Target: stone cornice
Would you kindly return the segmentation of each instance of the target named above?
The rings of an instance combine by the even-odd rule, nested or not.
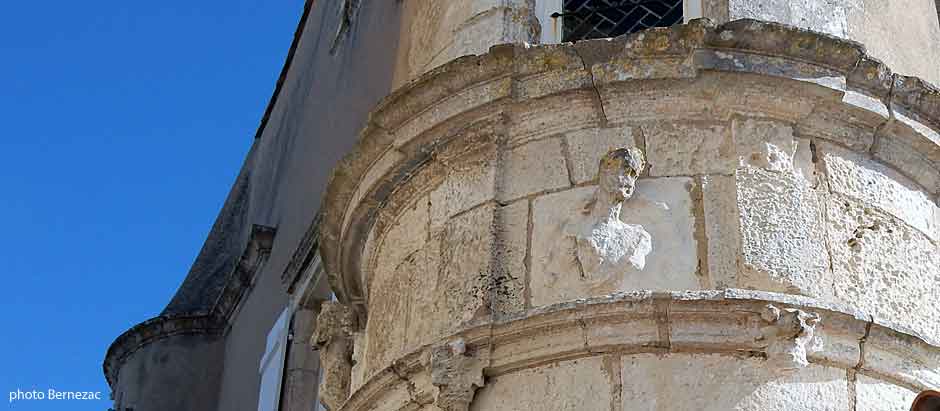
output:
[[[120,335],[111,345],[108,350],[103,365],[103,369],[109,385],[113,387],[118,378],[119,369],[128,356],[145,346],[164,339],[180,335],[203,335],[211,337],[218,337],[225,331],[226,323],[217,317],[203,315],[191,316],[159,316],[148,320],[136,325]]]
[[[768,305],[802,310],[821,316],[814,335],[821,341],[821,349],[809,354],[809,363],[849,370],[918,391],[940,384],[940,349],[918,338],[873,321],[865,313],[799,296],[744,290],[723,290],[665,293],[638,292],[586,299],[530,310],[511,317],[495,319],[466,327],[441,341],[459,338],[478,350],[489,350],[490,354],[484,372],[489,377],[563,360],[615,353],[625,355],[648,353],[663,354],[711,354],[764,358],[767,350],[759,342],[766,323],[761,314]],[[372,404],[397,404],[399,409],[427,402],[435,390],[428,382],[429,353],[439,341],[404,354],[391,365],[371,376],[349,398],[341,410],[365,410]]]
[[[817,107],[836,107],[825,114],[875,134],[874,142],[848,141],[823,134],[820,138],[873,153],[875,157],[921,183],[934,196],[940,195],[935,176],[940,167],[940,90],[920,79],[895,74],[881,62],[867,55],[861,44],[784,25],[744,19],[717,26],[704,19],[684,25],[651,30],[616,38],[545,46],[513,45],[495,46],[485,55],[463,57],[430,71],[392,93],[376,107],[353,150],[335,167],[322,202],[321,253],[331,284],[339,299],[366,315],[367,293],[360,258],[376,218],[394,190],[448,150],[448,146],[477,138],[474,129],[490,127],[481,134],[505,134],[501,121],[515,104],[534,104],[534,99],[586,91],[601,96],[615,96],[626,88],[655,87],[664,84],[686,85],[701,79],[711,110],[730,112],[747,110],[795,122],[807,117]],[[750,81],[788,82],[801,104],[795,108],[772,106],[747,107],[730,95],[722,97],[714,78],[732,84]],[[879,150],[886,146],[918,161],[901,161],[890,153],[879,157]]]
[[[205,335],[213,338],[224,334],[243,297],[247,294],[254,281],[255,274],[269,255],[276,232],[274,228],[254,224],[251,231],[250,240],[239,258],[221,293],[208,312],[178,315],[162,315],[143,322],[129,329],[116,338],[107,351],[103,365],[105,376],[111,386],[116,381],[120,367],[129,356],[142,347],[163,339],[179,335]]]

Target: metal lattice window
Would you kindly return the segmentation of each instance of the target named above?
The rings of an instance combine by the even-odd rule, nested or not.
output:
[[[552,17],[559,17],[563,18],[562,27],[563,41],[574,41],[595,38],[613,37],[642,30],[653,27],[666,27],[681,23],[683,19],[683,0],[659,0],[655,1],[639,0],[564,0],[564,9],[562,13],[556,13]]]

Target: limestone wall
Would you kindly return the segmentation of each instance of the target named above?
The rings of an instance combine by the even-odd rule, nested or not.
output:
[[[702,15],[719,23],[746,18],[786,24],[863,43],[873,57],[880,59],[900,73],[920,77],[936,84],[940,82],[940,24],[935,0],[702,0]],[[400,85],[434,68],[461,56],[483,54],[490,46],[506,43],[539,43],[541,28],[551,26],[551,22],[539,22],[537,2],[543,0],[458,0],[452,1],[404,0],[403,17],[398,64],[396,70],[396,85]]]
[[[654,404],[656,399],[694,391],[653,383],[674,367],[721,368],[721,380],[736,384],[714,403],[756,410],[785,397],[815,399],[807,409],[819,409],[820,398],[847,397],[864,409],[864,401],[881,396],[903,397],[933,381],[940,329],[935,301],[940,297],[940,142],[936,130],[940,93],[916,79],[895,75],[854,44],[773,24],[740,20],[716,28],[703,22],[619,38],[553,46],[504,46],[442,66],[389,96],[375,111],[358,144],[333,175],[325,204],[323,256],[339,299],[358,310],[362,321],[353,356],[353,399],[378,395],[386,372],[402,375],[409,357],[452,338],[486,339],[486,372],[497,378],[480,391],[481,408],[521,408],[539,394],[498,395],[501,381],[531,380],[533,388],[571,378],[596,379],[604,402]],[[632,196],[623,203],[619,221],[645,230],[653,245],[643,264],[602,271],[584,260],[572,227],[582,227],[599,198],[598,162],[610,149],[638,146],[648,160]],[[804,344],[811,363],[794,374],[760,371],[776,352],[763,339],[757,307],[743,310],[749,314],[709,317],[728,308],[724,303],[683,312],[681,301],[709,299],[741,288],[771,292],[756,300],[773,301],[788,295],[801,296],[800,310],[823,303],[822,325],[849,314],[828,350]],[[643,294],[640,312],[610,306],[607,316],[591,317],[584,310],[606,310],[608,295]],[[569,307],[579,315],[544,323],[544,342],[521,324]],[[569,356],[597,356],[609,348],[625,356],[561,363]],[[500,327],[508,339],[523,338],[519,343],[494,341]],[[887,348],[861,347],[880,337]],[[747,337],[735,336],[734,327],[752,328]],[[552,398],[564,406],[582,398]],[[627,354],[668,353],[666,358]],[[609,343],[591,343],[592,332]],[[825,401],[838,410],[842,401]]]
[[[783,23],[857,41],[865,45],[871,55],[885,62],[898,72],[923,78],[936,84],[940,81],[940,28],[935,1],[931,0],[777,0],[726,0],[730,19],[750,18]],[[707,16],[714,18],[721,16]]]
[[[535,0],[403,0],[403,5],[398,66],[395,73],[396,84],[400,85],[431,69],[461,56],[485,53],[491,45],[509,43],[537,42],[540,31],[539,23],[535,16]]]

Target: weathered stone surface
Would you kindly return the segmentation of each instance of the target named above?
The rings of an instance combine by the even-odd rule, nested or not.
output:
[[[591,286],[581,277],[575,257],[575,244],[570,238],[566,242],[563,228],[584,218],[584,209],[592,202],[594,186],[584,187],[540,197],[534,200],[533,207],[530,291],[534,307],[573,299],[607,294],[612,292],[642,289],[662,290],[673,289],[698,289],[702,286],[697,275],[697,245],[693,235],[694,229],[690,199],[691,179],[679,177],[640,180],[633,198],[623,204],[621,219],[624,223],[642,225],[652,238],[652,251],[647,257],[643,270],[626,270],[620,277]]]
[[[929,192],[940,194],[940,165],[930,161],[919,153],[912,153],[910,147],[899,141],[882,136],[874,150],[875,158],[897,169],[923,187]]]
[[[642,126],[648,152],[651,176],[684,176],[704,174],[731,174],[735,166],[734,149],[731,138],[731,131],[726,123],[682,123],[663,121]]]
[[[801,145],[799,140],[794,138],[792,128],[789,124],[777,121],[748,118],[734,118],[733,123],[733,133],[737,155],[738,167],[744,167],[748,166],[771,171],[794,173],[808,181],[812,180],[813,176],[811,160],[811,155],[808,144]]]
[[[526,280],[528,276],[526,259],[528,244],[529,200],[522,200],[496,209],[496,243],[494,256],[497,267],[492,273],[493,279],[491,289],[491,307],[495,315],[501,315],[523,311],[526,307],[525,296]]]
[[[425,111],[419,113],[406,121],[394,130],[395,146],[402,147],[418,136],[450,118],[503,98],[509,97],[512,88],[511,81],[508,77],[502,77],[466,88],[435,103]]]
[[[444,335],[465,323],[489,314],[489,303],[494,280],[491,271],[494,236],[493,230],[494,206],[485,205],[459,215],[449,220],[442,230],[433,234],[429,245],[423,252],[425,268],[412,271],[408,294],[404,294],[410,302],[410,311],[407,329],[407,346],[413,348],[430,342]]]
[[[570,132],[565,135],[565,139],[572,180],[576,184],[587,182],[595,179],[599,161],[605,154],[614,149],[622,147],[632,147],[637,145],[631,127],[622,126],[611,128],[591,128]]]
[[[766,346],[767,365],[785,371],[802,368],[809,365],[807,353],[821,350],[821,341],[815,337],[815,329],[820,320],[820,316],[815,313],[806,312],[802,310],[789,308],[779,308],[771,304],[767,306],[761,316],[766,325],[761,329],[761,344]]]
[[[467,411],[477,389],[484,386],[483,370],[487,363],[489,351],[487,346],[476,350],[469,350],[464,339],[457,339],[436,347],[432,350],[430,362],[432,384],[438,388],[438,393],[434,404],[443,411]]]
[[[494,150],[486,150],[476,158],[468,159],[460,159],[452,164],[447,164],[447,174],[442,184],[429,193],[430,207],[430,220],[431,230],[439,229],[450,217],[486,202],[494,199],[496,187],[496,154]]]
[[[864,345],[865,351],[862,371],[868,374],[888,376],[906,385],[920,389],[932,389],[940,385],[940,352],[937,348],[935,336],[930,344],[919,338],[911,336],[909,332],[905,333],[894,331],[880,325],[872,325]],[[888,323],[879,319],[883,323]]]
[[[542,367],[525,370],[493,378],[479,391],[470,409],[474,411],[533,410],[539,409],[560,410],[610,411],[612,397],[611,377],[600,357],[587,358],[556,363]]]
[[[892,216],[845,196],[834,195],[826,202],[826,237],[832,260],[832,281],[836,299],[864,310],[879,318],[902,325],[931,338],[940,337],[940,325],[935,320],[940,317],[940,308],[935,303],[940,297],[940,256],[935,245],[925,236]]]
[[[428,238],[428,223],[430,219],[427,196],[418,199],[412,204],[405,208],[403,212],[380,238],[380,244],[377,245],[378,251],[377,259],[374,268],[375,272],[371,281],[384,276],[382,273],[394,269],[407,257],[424,247]]]
[[[883,381],[859,374],[855,382],[856,402],[856,411],[909,411],[917,393],[906,388]]]
[[[817,411],[821,410],[848,411],[848,393],[844,370],[813,365],[791,373],[781,374],[777,369],[764,366],[763,360],[751,358],[739,358],[714,355],[694,355],[672,354],[664,356],[644,354],[623,357],[622,379],[623,385],[622,406],[624,410],[657,410],[665,408],[680,411],[706,410],[711,411],[728,410],[756,411],[785,409],[792,411]]]
[[[795,133],[805,137],[816,137],[828,140],[845,146],[857,151],[866,151],[871,147],[876,129],[887,120],[887,111],[883,103],[872,98],[856,92],[847,92],[844,103],[857,105],[866,104],[874,106],[867,110],[848,107],[844,104],[826,104],[818,106],[810,115],[798,121],[795,125]],[[883,112],[874,112],[868,110],[883,110]],[[849,99],[850,95],[856,98]]]
[[[596,127],[602,123],[603,114],[596,102],[596,93],[592,90],[585,89],[541,98],[530,104],[523,104],[515,105],[508,110],[509,124],[509,136],[510,144],[516,144],[539,139],[573,130]]]
[[[828,145],[820,146],[830,190],[850,197],[878,208],[894,216],[920,231],[934,241],[940,241],[940,227],[935,218],[938,207],[934,202],[930,195],[895,171],[884,165],[851,151]]]
[[[497,198],[501,201],[508,201],[525,196],[544,191],[558,189],[570,185],[569,178],[560,138],[553,138],[529,143],[501,153]]]
[[[802,294],[823,298],[832,294],[827,282],[830,277],[829,262],[824,240],[822,210],[818,195],[803,179],[789,172],[775,172],[747,167],[738,170],[736,175],[737,189],[737,205],[740,212],[740,224],[742,244],[742,253],[739,277],[740,287],[772,291]]]
[[[737,207],[737,192],[735,178],[731,176],[709,175],[702,178],[702,185],[705,233],[707,248],[708,273],[712,288],[733,288],[738,287],[738,266],[741,253],[741,233],[739,225],[739,211]]]
[[[312,345],[320,351],[320,361],[323,371],[323,378],[319,385],[318,396],[322,404],[329,410],[338,410],[349,396],[352,367],[353,342],[352,337],[354,331],[357,327],[355,315],[348,307],[336,302],[325,302],[321,307],[321,311],[317,319],[317,328],[311,339]]]

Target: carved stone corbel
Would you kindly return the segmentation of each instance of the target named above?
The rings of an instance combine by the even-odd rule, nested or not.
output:
[[[810,313],[797,309],[787,308],[781,309],[772,305],[767,305],[761,317],[767,326],[762,327],[760,340],[764,345],[767,355],[768,365],[787,370],[802,368],[808,365],[807,352],[818,352],[821,348],[818,340],[815,336],[815,327],[820,321],[820,316],[816,313]]]
[[[431,354],[431,382],[439,391],[434,404],[443,411],[467,411],[472,401],[476,390],[484,386],[483,370],[488,360],[488,351],[470,351],[463,339],[459,339],[434,348]]]
[[[353,333],[356,328],[356,316],[350,308],[337,302],[324,302],[317,318],[317,327],[310,343],[320,352],[320,365],[324,375],[319,386],[320,401],[328,410],[337,410],[348,398],[350,394],[350,382],[353,363],[352,358],[354,345],[353,340]]]

